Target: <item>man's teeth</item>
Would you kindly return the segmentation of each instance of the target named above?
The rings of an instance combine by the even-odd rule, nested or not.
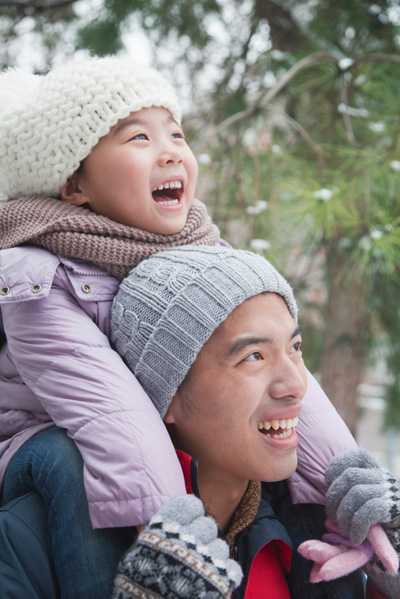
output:
[[[293,429],[291,428],[284,431],[280,433],[275,433],[272,435],[272,433],[267,431],[266,436],[274,436],[272,437],[275,439],[285,439],[289,438],[292,435]]]
[[[167,189],[180,189],[184,186],[183,185],[181,181],[171,181],[173,182],[168,182],[164,184],[160,185],[152,190],[153,192],[156,191],[161,191]]]
[[[280,429],[284,431],[289,434],[285,436],[287,436],[291,433],[291,429],[295,428],[298,424],[299,420],[297,417],[290,419],[279,420],[265,421],[258,423],[258,428],[260,431],[264,430],[269,432],[271,428],[274,432]],[[278,437],[286,433],[281,433]]]

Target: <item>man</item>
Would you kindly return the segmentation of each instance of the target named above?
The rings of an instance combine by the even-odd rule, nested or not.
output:
[[[194,248],[186,247],[160,253],[144,261],[124,280],[114,301],[112,324],[112,341],[151,399],[165,421],[181,460],[188,491],[201,498],[207,514],[216,519],[219,535],[229,544],[229,554],[242,565],[244,578],[234,597],[280,599],[291,598],[360,598],[365,594],[360,573],[337,581],[313,585],[308,582],[309,567],[294,551],[300,542],[323,534],[324,511],[318,506],[292,506],[285,483],[275,482],[287,479],[296,469],[297,423],[307,379],[301,351],[301,337],[297,321],[297,308],[290,286],[266,260],[251,253],[223,248]],[[162,544],[172,529],[182,549],[191,513],[182,500],[178,509],[164,512],[153,521],[121,565],[115,597],[121,598],[139,596],[145,590],[159,596],[174,597],[168,582],[183,589],[187,580],[180,570],[175,579],[174,566],[187,562],[170,550],[166,559]],[[158,562],[162,554],[164,571]],[[146,566],[144,575],[140,566],[144,562]]]
[[[359,599],[365,596],[361,572],[332,582],[313,585],[308,582],[311,565],[295,551],[304,540],[320,538],[324,529],[324,509],[316,505],[293,506],[285,481],[296,469],[297,421],[306,387],[306,374],[301,353],[301,337],[297,322],[297,308],[290,286],[266,260],[251,253],[223,248],[197,248],[185,247],[157,254],[143,261],[122,283],[113,308],[112,337],[115,346],[152,400],[169,430],[180,459],[189,495],[169,500],[140,535],[120,564],[113,595],[114,599],[195,597],[217,599],[230,596],[247,599]],[[25,516],[12,507],[4,520],[0,519],[0,551],[7,545],[7,518]],[[50,598],[52,581],[35,581],[35,589],[30,596],[39,597],[38,584]],[[36,559],[46,560],[45,538]],[[28,534],[25,529],[25,546],[29,545]],[[21,559],[18,567],[27,569]]]

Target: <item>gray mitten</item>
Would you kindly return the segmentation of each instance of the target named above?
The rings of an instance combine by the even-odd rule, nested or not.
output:
[[[366,538],[371,526],[378,523],[383,525],[397,552],[400,548],[396,547],[397,541],[397,530],[400,525],[400,481],[379,465],[366,450],[357,449],[334,459],[327,470],[326,481],[329,487],[326,496],[326,507],[329,518],[337,523],[339,530],[355,544],[361,544]]]
[[[239,565],[229,558],[229,549],[227,544],[217,537],[217,525],[213,519],[205,516],[204,508],[202,503],[194,494],[170,499],[152,519],[147,527],[140,533],[136,542],[130,549],[120,563],[114,585],[113,599],[158,598],[174,599],[179,598],[221,599],[229,597],[234,589],[238,587],[242,579],[242,571]]]

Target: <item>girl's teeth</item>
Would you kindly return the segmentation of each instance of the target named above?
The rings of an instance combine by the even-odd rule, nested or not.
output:
[[[179,204],[179,200],[175,199],[171,199],[173,200],[159,200],[158,199],[157,204],[165,206],[173,206]]]
[[[152,190],[155,191],[161,191],[165,189],[178,189],[182,188],[182,182],[180,181],[174,181],[172,182],[168,182],[159,186]]]

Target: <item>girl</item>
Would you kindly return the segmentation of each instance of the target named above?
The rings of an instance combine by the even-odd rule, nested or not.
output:
[[[118,57],[79,59],[55,68],[43,77],[10,71],[0,77],[0,195],[4,203],[0,211],[0,300],[2,324],[6,340],[0,354],[0,473],[3,504],[32,489],[39,493],[46,508],[54,566],[63,598],[104,597],[110,591],[116,565],[123,551],[132,541],[132,527],[147,522],[167,498],[185,493],[184,481],[175,451],[157,411],[129,369],[109,345],[110,307],[120,279],[145,257],[174,245],[214,245],[222,243],[202,204],[195,200],[197,163],[183,135],[179,105],[169,82],[152,70]],[[352,437],[313,378],[309,375],[300,433],[299,467],[290,484],[294,501],[318,501],[323,497],[325,464],[337,453],[355,447]],[[311,470],[307,457],[317,452],[321,460]]]

